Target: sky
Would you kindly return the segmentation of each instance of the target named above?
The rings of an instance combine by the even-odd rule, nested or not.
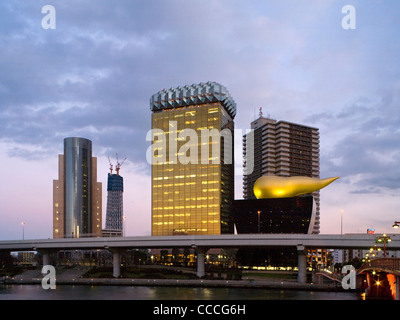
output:
[[[0,7],[0,240],[52,238],[52,194],[53,180],[58,178],[58,154],[63,154],[63,138],[72,136],[85,137],[93,141],[93,155],[98,158],[98,181],[103,182],[103,227],[106,213],[108,157],[115,163],[116,152],[122,158],[127,158],[120,171],[124,179],[124,195],[125,235],[130,236],[151,235],[151,189],[150,166],[146,160],[146,151],[150,144],[145,137],[151,126],[150,96],[162,89],[215,80],[226,87],[237,104],[236,129],[249,129],[261,106],[264,116],[320,128],[320,178],[339,176],[338,180],[321,190],[321,234],[340,234],[342,224],[344,233],[365,233],[368,228],[375,228],[375,232],[393,232],[391,225],[400,219],[400,22],[400,2],[396,0],[285,0],[281,1],[263,0],[114,0],[45,0],[2,0]],[[242,177],[237,173],[235,183],[235,198],[242,199]],[[354,11],[341,11],[345,5],[351,5]],[[42,10],[47,5],[53,6],[54,11]]]

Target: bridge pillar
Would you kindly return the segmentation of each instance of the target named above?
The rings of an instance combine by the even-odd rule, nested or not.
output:
[[[203,248],[198,247],[197,250],[197,277],[201,278],[204,277],[205,273],[205,252],[208,251]]]
[[[43,258],[43,266],[49,265],[49,253],[47,252],[45,254],[44,252],[42,256]]]
[[[298,245],[297,247],[298,259],[298,271],[297,282],[302,283],[306,283],[306,278],[307,280],[306,273],[306,251],[305,246],[301,245]]]
[[[120,277],[120,264],[121,266],[120,258],[120,254],[121,253],[113,251],[115,252],[112,252],[113,256],[113,277],[116,278]]]
[[[55,251],[47,250],[38,250],[38,251],[42,256],[43,262],[43,266],[48,265],[49,265],[49,258],[51,253]]]

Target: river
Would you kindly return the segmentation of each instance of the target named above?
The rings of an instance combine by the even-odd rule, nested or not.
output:
[[[119,286],[59,285],[53,290],[45,290],[39,285],[27,285],[9,284],[7,285],[0,285],[0,300],[362,300],[361,294],[356,292],[336,292],[314,291],[290,290],[268,289],[234,288],[213,288],[181,287],[163,287],[141,286]]]

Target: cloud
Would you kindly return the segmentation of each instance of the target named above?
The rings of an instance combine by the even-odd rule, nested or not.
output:
[[[355,190],[349,192],[352,194],[374,194],[381,193],[381,190],[377,189],[378,188],[368,187],[370,188]]]
[[[4,32],[0,35],[1,53],[0,97],[2,104],[0,111],[0,138],[20,144],[20,152],[9,152],[15,156],[29,156],[22,144],[30,143],[32,151],[41,144],[50,152],[58,148],[63,137],[74,135],[88,136],[102,150],[126,150],[129,159],[143,161],[142,155],[149,144],[144,139],[150,126],[149,96],[162,88],[211,80],[215,80],[227,85],[238,104],[238,125],[247,129],[256,108],[261,105],[270,116],[295,122],[306,122],[328,130],[329,149],[345,134],[348,139],[339,142],[350,154],[354,142],[366,146],[368,141],[357,141],[355,129],[363,130],[371,124],[364,120],[373,116],[387,128],[385,121],[394,119],[382,118],[375,107],[371,110],[361,100],[354,102],[354,93],[366,101],[374,98],[358,92],[363,87],[367,90],[375,81],[373,76],[362,77],[370,71],[382,76],[382,69],[365,66],[366,58],[377,66],[386,64],[378,58],[379,47],[373,51],[365,38],[368,34],[375,41],[377,31],[368,27],[360,28],[352,34],[340,30],[340,7],[334,1],[302,3],[300,12],[296,2],[289,1],[290,6],[253,1],[245,6],[240,1],[211,1],[205,6],[204,1],[154,1],[150,4],[142,1],[120,1],[111,4],[107,1],[71,1],[67,4],[61,1],[54,2],[57,13],[57,29],[50,31],[41,29],[41,7],[46,1],[34,3],[2,4],[1,16]],[[391,142],[386,136],[379,140],[375,139],[374,149]],[[330,120],[338,126],[328,126]],[[369,154],[366,161],[374,161]]]
[[[143,80],[146,64],[128,62],[128,56],[135,62],[135,50],[142,46],[132,39],[119,38],[115,35],[106,32],[110,16],[97,32],[93,30],[100,13],[108,10],[100,10],[94,15],[87,15],[92,19],[81,20],[86,24],[68,28],[59,23],[58,29],[53,31],[40,30],[40,27],[32,28],[37,31],[32,35],[31,29],[21,27],[22,23],[19,18],[11,19],[11,11],[19,11],[17,17],[23,16],[31,19],[32,4],[24,7],[9,9],[9,23],[6,27],[12,36],[8,36],[4,33],[0,37],[2,45],[0,66],[2,70],[0,77],[0,97],[2,104],[0,111],[0,138],[5,141],[11,141],[19,145],[8,152],[12,156],[33,158],[33,153],[38,149],[35,159],[49,154],[39,152],[39,146],[46,148],[50,153],[54,152],[64,137],[74,135],[82,135],[92,139],[100,147],[128,150],[130,160],[142,160],[141,155],[146,142],[144,138],[150,122],[150,112],[148,108],[148,99],[151,93]],[[72,13],[60,3],[56,6],[59,20],[63,21],[63,13]],[[79,9],[86,9],[86,15],[94,4],[87,2]],[[140,146],[130,147],[136,142],[143,141]],[[123,50],[123,54],[118,55],[114,52]],[[103,145],[106,140],[109,144]]]
[[[353,103],[345,106],[336,112],[326,111],[311,115],[307,120],[322,124],[322,129],[333,142],[321,156],[322,170],[339,175],[361,188],[356,192],[380,192],[380,188],[400,189],[400,170],[398,166],[400,158],[400,114],[397,107],[400,101],[400,91],[395,86],[392,91],[378,98],[370,99],[366,97],[359,98]]]

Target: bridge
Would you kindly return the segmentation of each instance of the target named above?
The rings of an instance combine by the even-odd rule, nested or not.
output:
[[[394,300],[400,300],[400,258],[376,258],[363,264],[356,272],[357,278],[357,289],[365,289],[366,297],[373,298],[386,298],[390,297]],[[321,282],[322,278],[326,278],[341,285],[342,281],[344,278],[345,274],[341,273],[333,273],[323,270],[316,273],[317,281]]]
[[[186,235],[168,236],[114,237],[107,238],[101,237],[48,239],[14,240],[0,241],[0,251],[39,251],[43,256],[43,265],[48,264],[49,253],[61,250],[76,250],[81,249],[85,250],[106,249],[113,253],[113,277],[120,277],[120,255],[123,250],[130,249],[175,248],[195,248],[197,252],[197,274],[200,278],[205,275],[205,254],[209,248],[232,248],[255,247],[297,247],[298,259],[298,275],[297,282],[306,283],[306,259],[307,249],[369,249],[375,245],[375,241],[379,234],[372,235],[368,234],[330,235],[320,234],[316,235],[312,234],[227,234],[223,235],[212,235],[190,236]],[[400,250],[400,234],[391,234],[391,243],[386,245],[387,250]]]
[[[321,281],[321,277],[324,277],[328,279],[341,285],[342,281],[342,280],[344,276],[343,274],[331,273],[327,271],[323,270],[320,271],[316,273],[316,276],[319,277],[319,281]]]
[[[390,295],[394,300],[400,300],[400,258],[377,258],[379,259],[374,259],[362,265],[357,271],[357,275],[363,275],[366,290],[366,294],[370,296],[380,296],[385,295],[386,290],[386,295]]]

